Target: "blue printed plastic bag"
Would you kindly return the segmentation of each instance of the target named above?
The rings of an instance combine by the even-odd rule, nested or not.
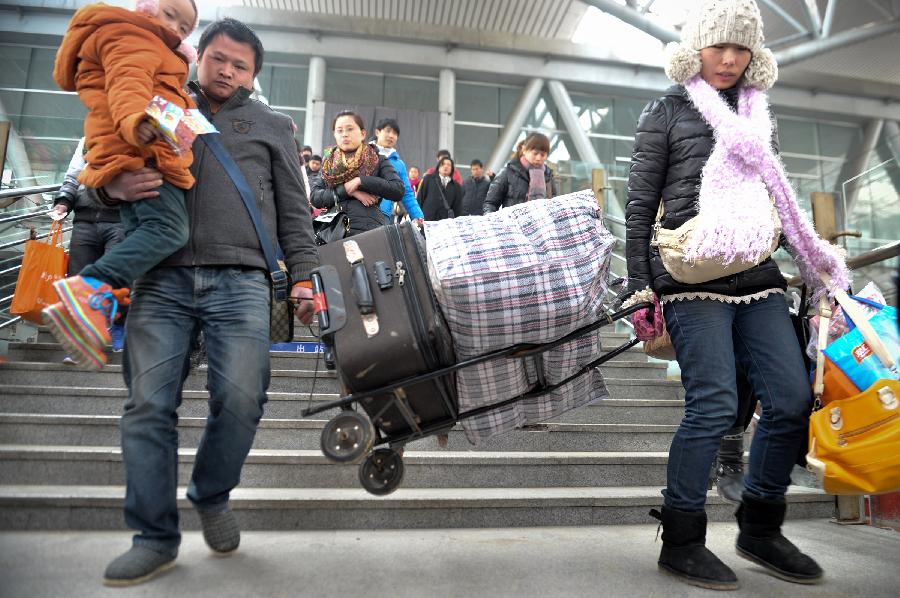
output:
[[[898,332],[896,308],[853,297],[856,300],[881,309],[868,320],[870,324],[887,349],[893,363],[893,368],[886,367],[865,342],[859,329],[855,327],[829,345],[824,351],[826,358],[836,366],[861,390],[866,389],[880,379],[900,379],[900,332]]]

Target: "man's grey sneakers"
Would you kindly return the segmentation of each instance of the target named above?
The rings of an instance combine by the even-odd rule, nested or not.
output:
[[[236,519],[232,511],[227,507],[222,511],[208,511],[198,510],[204,539],[211,550],[220,555],[226,555],[236,550],[240,542],[240,530]]]
[[[161,553],[140,545],[135,545],[129,550],[112,561],[105,570],[103,582],[106,586],[129,586],[139,584],[149,580],[162,573],[174,567],[176,557],[169,554]]]

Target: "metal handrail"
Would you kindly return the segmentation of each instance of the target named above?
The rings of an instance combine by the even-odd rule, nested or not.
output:
[[[55,184],[53,185],[47,185],[0,190],[0,200],[11,198],[24,197],[30,195],[40,194],[50,192],[54,192],[59,190],[61,186],[60,184]]]
[[[23,221],[39,217],[40,216],[46,216],[50,210],[50,208],[41,208],[36,211],[26,214],[4,218],[0,218],[0,225],[22,221]]]
[[[895,257],[900,256],[900,241],[895,241],[847,259],[846,264],[850,270],[857,270]],[[787,284],[791,286],[798,286],[802,281],[802,277],[798,275],[787,279]]]
[[[52,231],[47,233],[27,238],[0,245],[0,250],[7,249],[25,243],[30,240],[38,240],[50,237],[52,235]],[[63,233],[73,230],[71,226],[70,227],[62,228],[60,232]]]

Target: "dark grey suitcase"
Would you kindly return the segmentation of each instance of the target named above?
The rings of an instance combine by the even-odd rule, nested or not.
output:
[[[428,373],[455,363],[450,333],[435,299],[428,280],[424,238],[417,228],[408,223],[386,226],[319,247],[320,267],[314,270],[313,281],[322,340],[331,354],[345,394],[376,389],[411,376]],[[400,440],[430,427],[452,425],[457,420],[458,410],[453,375],[394,390],[389,394],[363,399],[360,403],[384,438]]]

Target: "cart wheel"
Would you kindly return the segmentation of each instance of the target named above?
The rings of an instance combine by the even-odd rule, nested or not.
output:
[[[359,467],[359,479],[364,489],[372,494],[380,496],[389,494],[398,488],[404,476],[404,467],[401,455],[394,450],[381,448],[373,451]]]
[[[356,462],[370,451],[375,439],[375,430],[368,417],[356,411],[350,410],[345,410],[327,422],[322,432],[321,439],[321,449],[324,455],[332,461],[340,463],[351,463]]]

